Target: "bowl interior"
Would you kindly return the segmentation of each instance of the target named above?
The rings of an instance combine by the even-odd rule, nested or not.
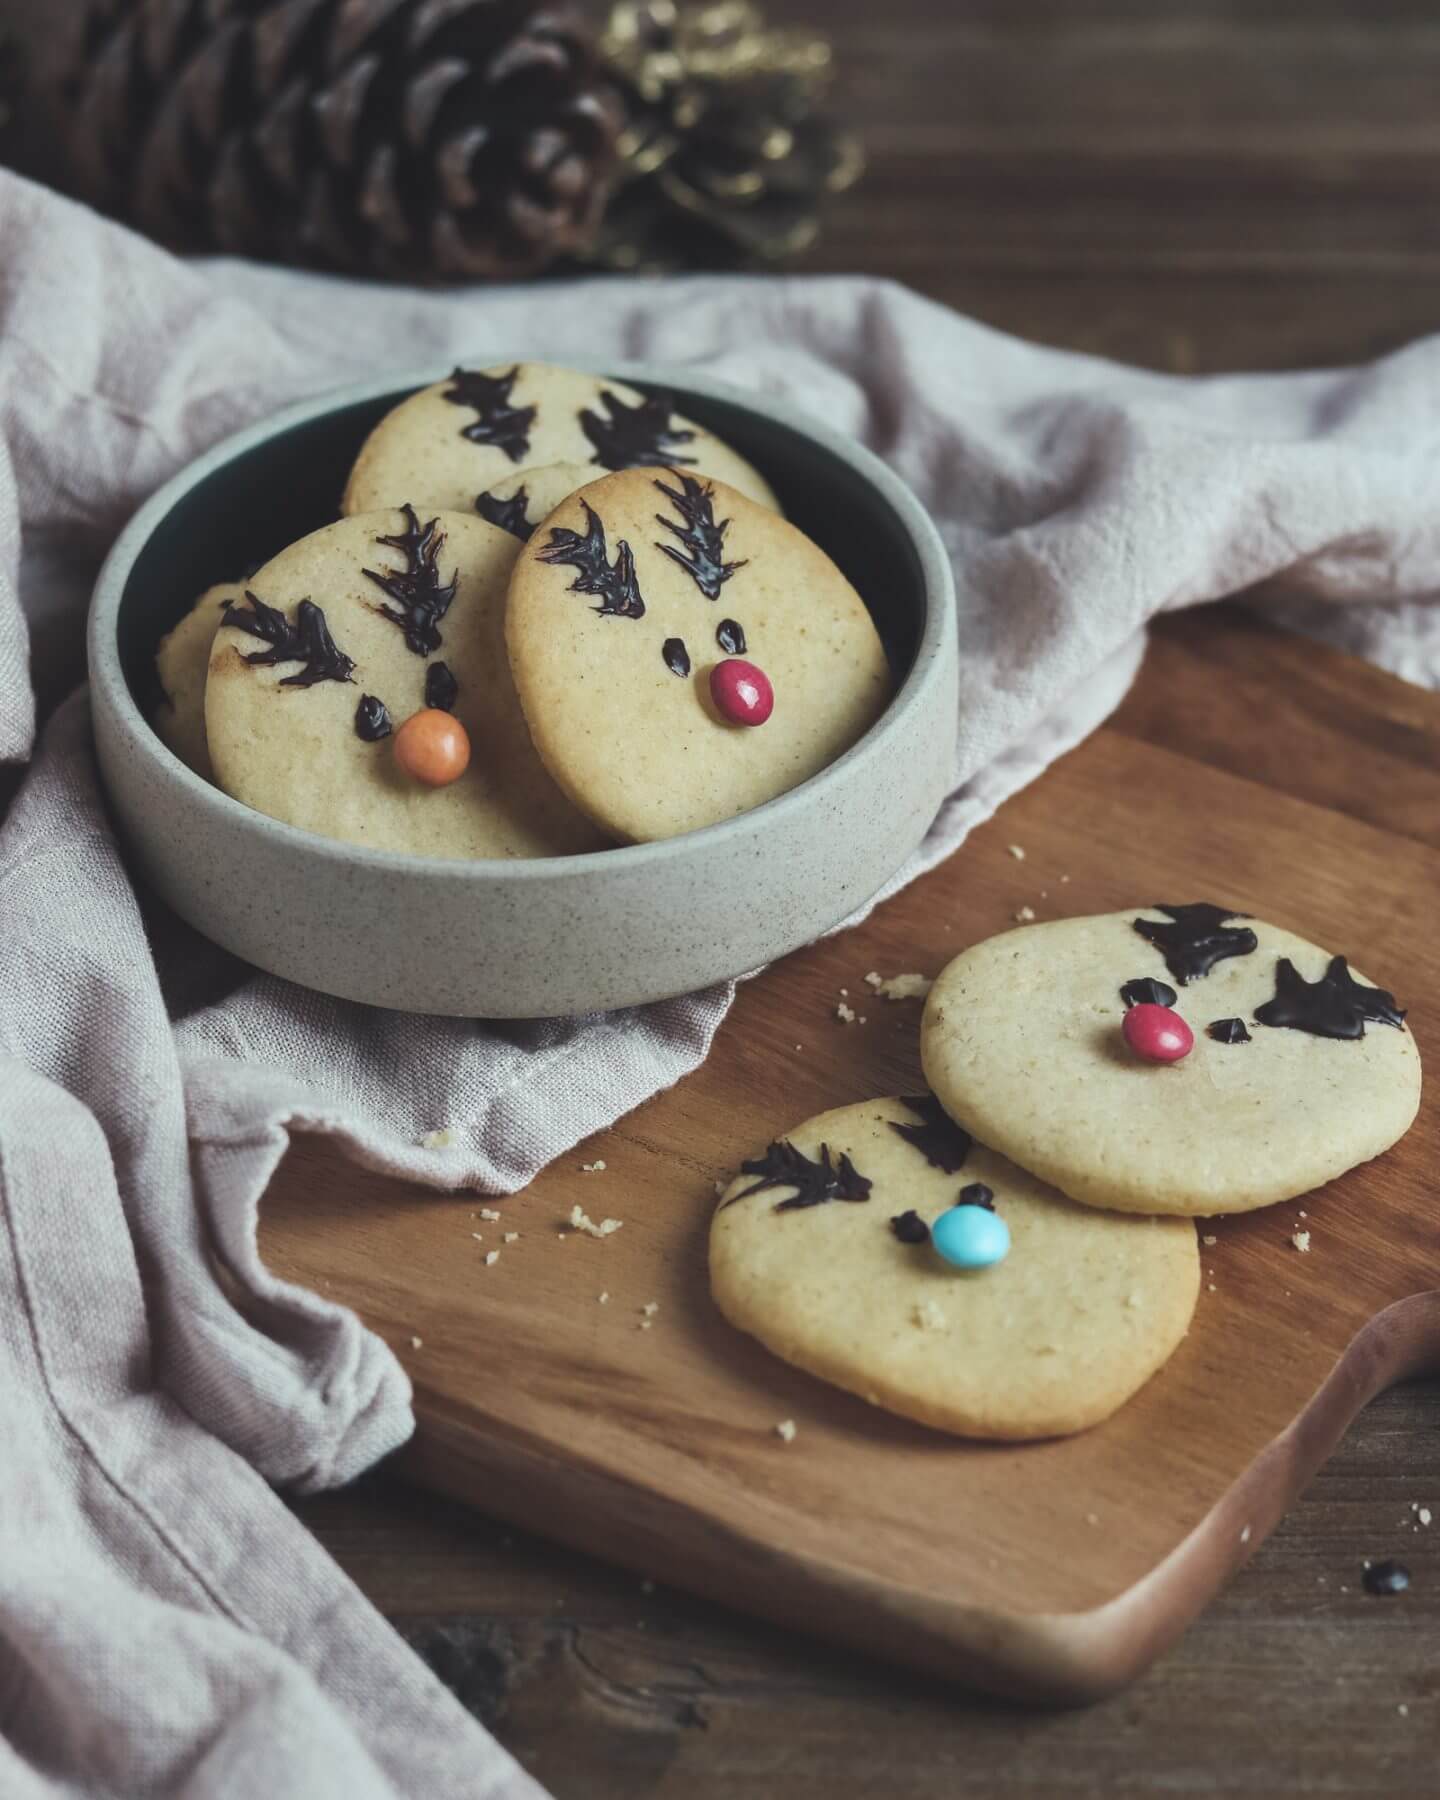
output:
[[[296,539],[336,518],[339,494],[358,449],[373,425],[414,388],[403,387],[296,423],[222,464],[189,488],[158,524],[133,561],[118,610],[119,652],[131,694],[147,718],[160,697],[154,666],[155,646],[207,586],[254,569]],[[858,470],[801,431],[751,410],[743,403],[689,392],[680,384],[666,384],[679,410],[729,442],[771,481],[788,516],[830,555],[864,599],[885,645],[898,686],[910,669],[924,624],[924,587],[917,549],[891,504]],[[631,385],[654,392],[654,385],[626,376]]]

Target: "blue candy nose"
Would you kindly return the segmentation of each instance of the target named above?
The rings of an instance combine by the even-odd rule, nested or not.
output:
[[[1004,1259],[1010,1248],[1010,1232],[1005,1220],[989,1208],[973,1204],[959,1204],[940,1214],[930,1226],[932,1248],[946,1261],[959,1268],[973,1270],[991,1267]]]

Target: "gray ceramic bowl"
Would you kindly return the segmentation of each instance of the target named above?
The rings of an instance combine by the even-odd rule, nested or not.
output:
[[[829,552],[867,601],[891,656],[898,692],[879,722],[847,754],[800,788],[728,822],[663,842],[547,861],[438,861],[345,846],[270,819],[239,804],[182,766],[150,728],[155,643],[204,590],[331,519],[350,463],[371,425],[406,393],[441,378],[449,368],[344,389],[295,407],[222,443],[155,494],[120,536],[98,579],[88,628],[92,699],[99,764],[121,833],[139,870],[168,905],[208,937],[259,967],[331,994],[390,1008],[460,1016],[511,1017],[571,1014],[664,998],[756,968],[824,932],[879,889],[921,839],[949,783],[956,725],[955,611],[949,562],[930,520],[905,486],[865,449],[801,415],[685,369],[623,364],[589,365],[615,379],[673,392],[678,409],[727,439],[769,477],[790,517]]]

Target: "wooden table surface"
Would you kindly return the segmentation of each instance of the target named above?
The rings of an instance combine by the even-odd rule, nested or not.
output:
[[[433,1666],[561,1800],[752,1794],[788,1799],[1180,1791],[1367,1795],[1416,1789],[1417,1730],[1434,1734],[1440,1666],[1440,1384],[1400,1388],[1374,1404],[1302,1502],[1177,1649],[1128,1694],[1084,1712],[1044,1713],[966,1697],[670,1593],[406,1489],[383,1474],[296,1510]],[[1440,323],[1440,21],[1425,0],[888,0],[775,0],[775,17],[826,23],[838,41],[849,113],[866,131],[871,173],[837,208],[811,267],[887,274],[1011,332],[1173,370],[1326,364],[1376,354]],[[1245,681],[1255,647],[1247,626],[1189,619],[1166,627],[1151,655],[1169,659],[1198,701],[1173,717],[1151,681],[1128,703],[1115,727],[1440,843],[1437,754],[1400,686],[1337,658],[1296,662],[1286,731],[1246,745],[1211,741],[1195,671]],[[1360,1588],[1361,1558],[1399,1553],[1415,1579],[1400,1599],[1374,1600]],[[1288,728],[1309,718],[1328,722],[1298,749]],[[1412,1502],[1435,1509],[1431,1531],[1413,1526]]]

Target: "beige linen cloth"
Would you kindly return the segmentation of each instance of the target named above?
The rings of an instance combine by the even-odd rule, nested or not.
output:
[[[729,988],[607,1017],[507,1026],[401,1017],[323,998],[242,967],[137,897],[112,838],[89,747],[80,653],[86,592],[106,545],[138,503],[196,452],[267,410],[354,376],[513,352],[631,356],[698,365],[797,405],[867,442],[914,486],[957,564],[962,660],[954,792],[903,880],[954,849],[973,825],[1107,714],[1132,678],[1150,615],[1244,589],[1300,627],[1324,632],[1417,681],[1440,673],[1440,341],[1349,372],[1199,381],[1161,377],[1021,344],[874,279],[624,280],[426,296],[224,263],[185,265],[46,192],[0,172],[0,760],[31,765],[0,832],[0,1795],[511,1798],[540,1792],[426,1671],[287,1513],[271,1485],[311,1491],[351,1479],[411,1432],[410,1386],[392,1354],[346,1310],[274,1278],[256,1256],[256,1207],[293,1130],[327,1132],[347,1155],[427,1184],[512,1192],[551,1158],[696,1066],[729,1007]],[[453,1149],[421,1149],[427,1129],[452,1127]]]

